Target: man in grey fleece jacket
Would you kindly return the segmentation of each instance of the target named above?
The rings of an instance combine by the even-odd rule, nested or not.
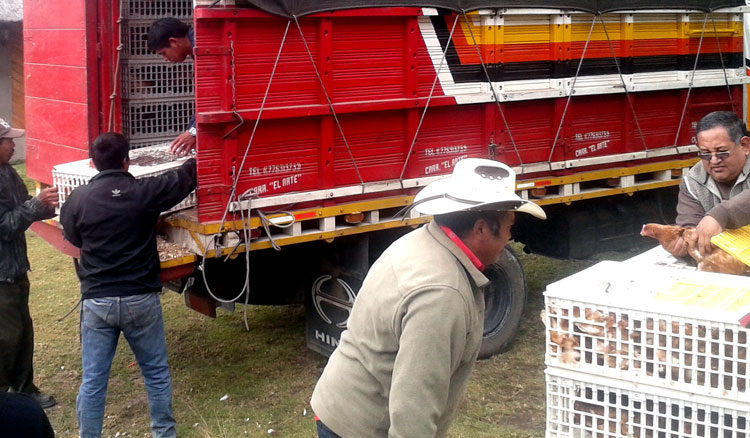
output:
[[[433,221],[395,241],[373,265],[363,283],[348,320],[348,325],[315,388],[311,403],[316,415],[319,437],[424,437],[445,436],[464,392],[482,340],[484,309],[483,288],[489,281],[482,273],[483,267],[497,261],[509,239],[516,212],[526,212],[544,219],[542,208],[515,196],[515,174],[507,166],[490,160],[466,159],[458,163],[451,177],[436,181],[426,187],[416,196],[413,207],[421,213],[435,216]]]
[[[679,192],[676,221],[678,225],[695,227],[698,235],[698,248],[703,254],[711,251],[710,238],[726,229],[738,228],[750,224],[750,163],[750,138],[742,120],[733,112],[717,111],[704,116],[697,124],[696,132],[700,161],[693,166],[683,180]],[[683,239],[677,239],[666,249],[676,256],[683,256],[687,254],[687,247]]]

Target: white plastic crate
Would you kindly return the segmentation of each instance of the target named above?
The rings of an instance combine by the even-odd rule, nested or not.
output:
[[[130,140],[129,142],[131,151],[131,155],[135,149],[138,149],[153,146],[160,146],[169,145],[176,138],[173,136],[168,136],[166,137],[154,138],[138,140]]]
[[[122,95],[123,99],[143,99],[188,97],[192,98],[194,94],[193,61],[189,60],[181,63],[168,63],[161,60],[137,61],[123,62],[121,67]]]
[[[193,0],[161,0],[157,1],[151,0],[123,0],[123,10],[125,18],[132,19],[150,19],[154,20],[159,18],[170,17],[187,20],[191,20],[193,13]]]
[[[740,325],[740,320],[750,312],[750,277],[711,273],[627,262],[602,262],[594,266],[548,286],[545,292],[546,364],[587,373],[732,400],[749,400],[750,366],[747,355],[750,331]]]
[[[123,102],[122,116],[123,134],[130,140],[152,139],[156,137],[176,136],[184,132],[194,113],[194,98],[183,98],[169,100],[163,99],[148,101],[131,101]]]
[[[130,165],[128,171],[136,178],[141,178],[155,176],[176,168],[186,161],[187,157],[176,157],[169,153],[169,142],[157,146],[145,147],[130,151]],[[76,187],[87,184],[90,179],[98,173],[90,159],[85,159],[54,166],[52,172],[54,185],[58,188],[59,208],[64,204],[70,194]],[[193,191],[183,200],[165,213],[172,212],[196,206],[196,195]]]
[[[603,379],[598,376],[548,367],[545,371],[547,395],[547,417],[546,438],[567,437],[594,437],[598,438],[613,437],[628,437],[701,438],[705,437],[724,438],[750,438],[750,404],[734,402],[718,398],[707,398],[645,385],[637,385],[627,382]]]
[[[624,261],[626,264],[637,264],[644,266],[641,268],[632,268],[635,269],[648,269],[654,266],[658,266],[684,269],[692,271],[696,271],[696,263],[692,260],[677,259],[664,249],[661,245],[657,244],[655,247],[640,254]]]

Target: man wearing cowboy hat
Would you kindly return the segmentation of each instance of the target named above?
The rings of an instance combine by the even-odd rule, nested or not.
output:
[[[29,292],[29,282],[26,274],[30,269],[26,251],[25,231],[35,221],[50,218],[55,215],[54,208],[58,201],[57,190],[52,187],[43,189],[36,197],[31,197],[24,183],[9,162],[14,152],[14,139],[24,135],[24,130],[12,128],[8,123],[0,118],[0,353],[0,391],[11,391],[29,394],[45,409],[57,404],[53,397],[39,392],[33,381],[33,326],[28,306]]]
[[[482,274],[483,267],[497,262],[509,239],[516,212],[528,213],[544,220],[546,213],[538,206],[515,195],[515,174],[503,163],[480,159],[466,159],[458,162],[451,176],[431,183],[418,193],[412,206],[420,213],[434,216],[433,221],[395,241],[372,266],[363,283],[339,343],[316,385],[311,402],[316,416],[319,437],[424,437],[445,436],[464,392],[482,341],[484,309],[483,287],[490,281]]]

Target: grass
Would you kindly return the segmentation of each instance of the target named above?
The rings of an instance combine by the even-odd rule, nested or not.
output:
[[[185,437],[265,437],[270,436],[315,437],[315,427],[309,401],[314,385],[325,364],[325,359],[306,349],[304,342],[304,312],[301,306],[249,307],[248,312],[250,331],[245,331],[241,310],[233,313],[220,311],[217,320],[208,319],[186,308],[180,295],[167,291],[162,297],[169,358],[173,381],[173,400],[179,435]],[[451,437],[541,437],[545,430],[544,328],[538,316],[543,304],[542,293],[547,284],[590,265],[595,261],[561,261],[533,255],[521,255],[530,289],[526,316],[513,348],[507,353],[478,363],[472,376],[465,399],[450,432]],[[80,348],[78,338],[78,311],[59,321],[79,300],[79,288],[71,261],[34,234],[27,231],[31,272],[31,311],[35,326],[36,343],[35,360],[36,384],[57,398],[59,404],[47,412],[58,437],[78,437],[75,409],[75,399],[80,381]],[[139,370],[126,343],[122,338],[111,370],[103,433],[104,437],[150,437],[147,398]],[[607,254],[608,258],[622,259],[633,254]],[[23,165],[15,165],[16,169],[23,173]]]

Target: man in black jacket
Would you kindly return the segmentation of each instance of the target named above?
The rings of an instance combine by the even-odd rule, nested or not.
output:
[[[167,361],[165,336],[159,294],[161,288],[155,226],[160,214],[185,198],[196,187],[196,162],[191,158],[177,169],[159,176],[137,180],[127,172],[129,164],[129,144],[121,134],[105,133],[96,138],[90,148],[89,154],[99,172],[87,185],[76,188],[62,207],[60,217],[65,238],[81,250],[79,275],[81,283],[82,300],[81,335],[83,377],[77,400],[77,412],[81,437],[99,437],[101,432],[108,377],[120,332],[124,334],[142,371],[148,395],[153,437],[176,437],[171,401],[171,380]]]
[[[0,118],[0,392],[10,391],[30,394],[44,409],[56,405],[54,398],[40,392],[33,382],[33,356],[34,340],[32,320],[29,311],[29,284],[27,273],[30,269],[26,251],[25,231],[35,221],[53,217],[58,198],[56,188],[45,188],[35,197],[31,197],[24,183],[9,162],[14,152],[14,139],[24,135],[24,130],[12,128],[8,123]]]

